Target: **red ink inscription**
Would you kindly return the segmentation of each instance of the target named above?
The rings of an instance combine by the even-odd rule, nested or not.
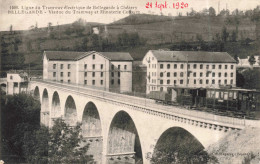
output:
[[[152,2],[147,2],[145,7],[148,8],[157,8],[161,10],[165,8],[171,8],[166,1],[162,3],[156,1],[154,4],[154,6]],[[177,9],[181,9],[188,8],[189,4],[188,6],[188,3],[182,2],[175,2],[177,3],[172,3],[172,8]]]

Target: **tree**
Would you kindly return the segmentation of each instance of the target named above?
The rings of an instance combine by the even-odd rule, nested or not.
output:
[[[237,33],[234,31],[232,31],[231,37],[231,41],[234,42],[238,41],[237,40]]]
[[[52,23],[50,21],[47,26],[47,32],[53,31],[52,30]]]
[[[50,21],[48,24],[48,28],[51,28],[52,24]]]
[[[243,75],[244,74],[239,73],[241,72],[236,71],[236,86],[239,87],[243,87],[245,83],[245,79]]]
[[[256,62],[256,60],[254,56],[254,55],[251,55],[248,60],[248,61],[252,67]]]
[[[82,49],[85,51],[87,51],[88,47],[87,45],[89,41],[88,37],[85,37],[82,42]]]
[[[209,16],[216,16],[216,12],[214,8],[212,7],[210,7],[209,10]]]
[[[129,42],[129,35],[125,30],[124,32],[118,35],[117,40],[117,44],[120,46],[128,46]]]
[[[8,53],[8,45],[5,40],[4,36],[2,34],[1,39],[1,46],[0,44],[1,48],[1,56]],[[1,64],[2,64],[2,63],[1,62]]]
[[[92,48],[97,49],[99,48],[99,39],[100,39],[98,35],[96,34],[92,34],[90,37],[91,45],[92,43]]]
[[[158,164],[174,164],[172,163],[179,164],[204,164],[208,163],[208,161],[215,159],[204,150],[202,145],[190,134],[184,131],[178,129],[180,129],[181,128],[177,128],[173,130],[172,130],[167,133],[165,133],[161,136],[157,142],[157,144],[155,147],[153,155],[151,159],[151,163]]]
[[[33,26],[32,24],[29,28],[29,30],[34,30],[35,28],[34,24]]]
[[[256,22],[260,21],[260,5],[256,7],[253,11],[251,18],[252,21]]]
[[[12,96],[7,96],[1,95],[1,136],[2,134],[1,147],[2,151],[8,156],[16,156],[23,159],[25,155],[23,151],[24,137],[25,133],[31,133],[40,127],[40,103],[33,98],[29,95],[23,94],[19,94]],[[8,162],[8,158],[4,161]]]
[[[26,43],[27,52],[28,51],[32,51],[32,42],[29,38]]]
[[[193,8],[191,8],[191,12],[187,14],[190,16],[195,16],[196,12]]]
[[[10,30],[8,31],[12,32],[13,31],[13,27],[14,26],[10,25]]]
[[[197,33],[196,36],[196,40],[199,42],[203,41],[202,35]]]
[[[234,59],[235,61],[236,59],[236,62],[238,65],[239,61],[237,54],[235,54]]]
[[[227,29],[225,26],[222,28],[222,33],[221,37],[223,42],[226,42],[229,36],[229,32],[228,34]]]
[[[245,16],[250,18],[253,14],[253,10],[249,9],[251,10],[246,10],[245,12]]]
[[[247,89],[260,89],[260,74],[259,70],[255,69],[247,69],[246,71],[242,72],[242,74],[244,78],[244,85],[243,87]]]
[[[84,25],[84,23],[82,19],[79,19],[72,24],[73,30],[73,32],[75,32],[77,36],[82,36],[83,31],[85,30]]]
[[[224,9],[220,11],[219,15],[222,16],[229,16],[229,10],[228,9],[226,10]]]
[[[204,16],[208,15],[209,11],[207,8],[205,8],[199,13],[202,13],[200,14]]]
[[[132,47],[136,46],[140,44],[140,38],[138,33],[137,32],[129,34],[129,45]]]
[[[70,164],[73,163],[87,163],[93,161],[92,155],[87,155],[87,151],[89,146],[83,138],[81,134],[81,125],[77,124],[75,127],[71,127],[67,124],[62,119],[58,119],[54,121],[54,126],[50,129],[43,127],[31,135],[27,134],[27,138],[25,140],[24,148],[27,156],[29,157],[28,160],[29,163],[40,163],[41,162],[53,164],[58,163]]]
[[[234,20],[236,27],[236,34],[238,34],[238,29],[240,22],[240,20],[238,16],[235,16]]]
[[[35,30],[39,29],[38,28],[38,23],[36,21],[35,26]]]

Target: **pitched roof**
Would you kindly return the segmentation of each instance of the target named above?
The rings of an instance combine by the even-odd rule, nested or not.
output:
[[[46,55],[47,59],[52,60],[71,60],[75,61],[80,59],[88,55],[93,53],[93,51],[91,52],[81,52],[65,51],[46,51],[44,52]]]
[[[94,53],[97,53],[103,56],[109,60],[116,61],[132,61],[133,59],[129,53],[125,52],[98,52],[92,51],[86,52],[82,52],[64,51],[47,51],[43,52],[46,54],[47,59],[52,60],[63,60],[76,61],[81,59],[85,57]]]
[[[108,58],[109,60],[116,61],[133,61],[133,59],[131,55],[129,54],[131,53],[125,52],[97,52],[104,56]]]
[[[157,59],[158,61],[165,62],[181,62],[185,61],[192,62],[199,62],[222,63],[236,63],[236,61],[226,52],[212,52],[194,51],[166,51],[154,50],[150,50]]]

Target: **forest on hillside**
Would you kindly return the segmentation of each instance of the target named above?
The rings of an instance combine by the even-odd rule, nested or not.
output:
[[[256,32],[255,27],[255,23],[260,21],[260,8],[259,6],[254,9],[245,11],[235,10],[231,12],[227,10],[223,10],[217,15],[214,8],[210,8],[206,10],[198,11],[191,10],[186,16],[180,15],[176,17],[160,15],[151,15],[147,14],[131,15],[118,21],[108,25],[96,23],[87,22],[82,19],[78,19],[73,24],[59,25],[54,25],[50,22],[43,28],[38,28],[37,24],[30,26],[28,30],[22,31],[13,31],[12,24],[9,31],[1,32],[1,70],[4,75],[5,70],[16,69],[21,69],[26,70],[30,69],[32,74],[41,75],[42,65],[42,54],[44,50],[63,51],[126,51],[130,53],[135,60],[141,60],[148,50],[153,49],[163,49],[183,51],[227,51],[231,56],[243,58],[254,55],[258,55],[260,50],[259,42],[255,41]],[[191,27],[194,32],[191,36],[190,32]],[[203,31],[211,30],[212,33],[203,32]],[[211,40],[207,39],[210,33]],[[205,29],[205,26],[209,27],[212,29]],[[176,29],[174,32],[172,29]]]

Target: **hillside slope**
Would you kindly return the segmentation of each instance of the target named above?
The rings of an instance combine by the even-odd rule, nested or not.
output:
[[[131,15],[116,22],[112,23],[108,25],[108,33],[113,36],[124,31],[131,32],[138,32],[141,37],[146,38],[149,44],[167,43],[185,40],[186,41],[196,41],[196,36],[201,35],[204,41],[211,41],[215,38],[217,33],[221,34],[222,26],[226,26],[229,33],[230,33],[236,30],[236,24],[232,21],[234,17],[223,17],[219,16],[215,17],[204,16],[196,17],[174,17],[153,15],[141,14],[137,14],[135,15]],[[248,18],[242,18],[242,16],[239,20],[238,31],[238,39],[249,38],[255,40],[255,24]]]
[[[207,151],[216,157],[219,161],[219,163],[224,164],[228,163],[233,164],[243,164],[241,163],[259,164],[260,162],[260,129],[258,128],[251,128],[249,127],[240,131],[232,132],[215,144],[210,146]]]
[[[78,51],[82,51],[78,47],[85,45],[84,41],[88,36],[87,44],[87,50],[99,50],[95,48],[90,49],[92,39],[89,35],[94,27],[101,29],[99,37],[108,42],[107,46],[102,47],[102,51],[129,51],[135,60],[141,60],[148,50],[155,49],[173,49],[173,44],[178,46],[182,40],[194,45],[190,50],[194,50],[198,47],[197,38],[197,34],[202,36],[205,41],[212,39],[216,33],[220,33],[224,25],[226,25],[230,36],[232,31],[236,29],[236,25],[231,23],[227,23],[225,17],[174,17],[153,15],[141,14],[131,15],[116,22],[107,25],[89,22],[84,22],[83,25],[72,24],[60,25],[56,26],[52,25],[49,31],[47,27],[27,30],[23,31],[5,32],[0,32],[1,37],[8,45],[9,51],[12,52],[14,39],[15,41],[17,37],[21,42],[18,45],[18,52],[24,54],[25,60],[25,69],[29,69],[29,63],[30,65],[30,69],[42,70],[42,54],[44,50]],[[260,51],[260,44],[252,43],[244,45],[240,41],[236,42],[226,42],[224,50],[233,56],[236,55],[242,58],[252,55],[258,55]],[[118,46],[118,35],[122,34],[125,30],[126,33],[138,33],[141,40],[145,40],[143,45],[129,46]],[[248,18],[241,18],[238,29],[240,38],[242,33],[244,38],[249,37],[254,38],[255,26]]]

